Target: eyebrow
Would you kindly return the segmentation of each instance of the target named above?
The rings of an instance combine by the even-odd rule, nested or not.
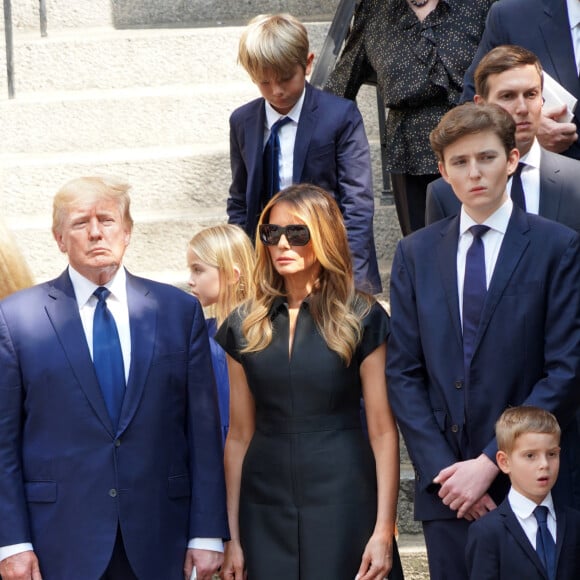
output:
[[[498,154],[498,150],[494,149],[488,149],[486,150],[478,151],[475,156],[479,156],[489,154]],[[449,161],[455,161],[464,159],[470,155],[465,154],[461,154],[459,155],[455,155],[449,158]]]

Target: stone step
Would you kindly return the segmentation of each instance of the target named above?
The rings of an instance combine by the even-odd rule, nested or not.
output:
[[[422,533],[418,534],[408,534],[402,533],[397,539],[405,580],[429,580],[429,574],[426,550]]]
[[[190,85],[169,85],[154,87],[42,93],[21,95],[17,100],[0,101],[0,125],[3,129],[3,137],[0,141],[0,154],[24,153],[28,154],[52,152],[97,150],[101,149],[209,144],[229,141],[229,116],[235,108],[259,95],[257,88],[249,81],[232,81],[225,83]],[[373,88],[369,86],[362,91],[359,103],[369,139],[376,139],[378,135],[376,99]]]
[[[83,90],[226,82],[248,79],[245,70],[237,64],[238,43],[243,27],[134,30],[117,30],[111,27],[62,30],[53,31],[45,38],[41,38],[39,32],[16,31],[14,38],[14,73],[16,98],[28,93]],[[312,50],[317,54],[327,34],[329,22],[314,22],[307,25]],[[5,73],[0,77],[0,95],[7,95]],[[0,67],[5,71],[5,52],[0,50]]]
[[[127,251],[125,263],[129,269],[135,273],[156,272],[175,272],[173,279],[187,280],[186,255],[187,244],[191,237],[202,228],[226,221],[224,206],[208,207],[194,207],[188,210],[168,211],[161,210],[148,212],[133,211],[135,223],[131,242]],[[35,218],[27,217],[20,219],[13,217],[6,221],[37,280],[50,279],[59,273],[66,265],[65,257],[61,255],[51,233],[51,216],[39,216]]]
[[[182,0],[178,2],[174,0],[46,0],[48,28],[49,32],[54,29],[113,25],[119,28],[135,28],[200,26],[204,25],[219,26],[225,23],[243,23],[259,13],[289,12],[303,19],[331,20],[339,0],[246,0],[242,2],[238,0]],[[39,29],[39,0],[11,0],[13,26],[17,28],[30,29]],[[0,19],[0,29],[4,26],[3,19]]]

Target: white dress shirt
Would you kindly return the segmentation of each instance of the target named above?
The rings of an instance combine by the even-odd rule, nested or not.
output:
[[[125,374],[125,381],[128,382],[131,358],[131,345],[129,312],[126,285],[126,270],[121,266],[111,281],[104,285],[111,293],[107,300],[107,307],[115,320],[121,345]],[[91,358],[93,357],[93,322],[95,309],[98,302],[97,298],[93,295],[98,286],[84,277],[69,265],[68,270],[78,306],[82,324]],[[223,552],[223,543],[221,538],[192,538],[188,544],[188,548],[203,549]],[[34,549],[31,543],[22,543],[0,547],[0,561],[19,553]]]
[[[266,123],[264,135],[264,149],[270,135],[270,131],[273,124],[283,117],[289,117],[291,121],[280,128],[278,134],[280,143],[279,162],[279,168],[280,188],[283,189],[293,184],[293,165],[294,149],[298,125],[304,101],[306,88],[304,89],[301,96],[297,102],[287,115],[282,115],[275,110],[267,101],[265,101]]]
[[[508,494],[508,502],[517,519],[524,531],[534,550],[536,549],[536,537],[538,528],[538,524],[533,512],[538,505],[521,494],[512,487]],[[547,525],[548,529],[556,543],[557,531],[556,516],[551,493],[549,493],[540,505],[548,507]]]
[[[572,42],[577,70],[578,74],[580,74],[580,0],[567,0],[567,5],[568,17],[570,26]]]
[[[490,228],[481,239],[484,246],[486,273],[486,286],[489,286],[513,208],[513,201],[508,197],[504,203],[490,216],[482,223]],[[466,259],[467,252],[473,241],[473,236],[469,228],[478,224],[466,212],[462,205],[460,215],[459,238],[457,254],[457,278],[460,316],[463,323],[463,293]]]
[[[540,170],[541,148],[537,139],[535,139],[528,153],[520,158],[520,162],[525,164],[521,172],[522,187],[523,187],[527,213],[539,215],[540,193]],[[512,177],[507,182],[507,192],[511,197]]]

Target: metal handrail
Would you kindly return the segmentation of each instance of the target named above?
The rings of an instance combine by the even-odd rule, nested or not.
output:
[[[7,81],[8,95],[9,99],[13,99],[15,95],[14,80],[14,51],[11,0],[3,0],[6,53]],[[40,32],[42,37],[47,37],[47,13],[46,0],[39,0]]]

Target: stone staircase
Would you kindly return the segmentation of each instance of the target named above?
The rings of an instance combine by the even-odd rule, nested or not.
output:
[[[56,276],[66,264],[50,234],[52,196],[64,182],[84,174],[115,174],[133,184],[132,207],[136,225],[125,262],[132,272],[186,288],[185,247],[196,230],[226,220],[225,205],[230,178],[228,119],[234,108],[259,94],[243,69],[236,64],[237,45],[242,26],[251,16],[263,12],[288,11],[306,20],[313,51],[319,53],[338,0],[257,0],[237,1],[193,0],[178,2],[167,0],[47,0],[48,37],[40,38],[37,0],[13,0],[15,99],[7,99],[5,52],[0,49],[0,214],[12,229],[38,282]],[[373,152],[376,198],[375,228],[377,249],[386,289],[391,258],[400,233],[393,206],[383,203],[375,90],[365,86],[358,97]],[[420,529],[412,519],[412,472],[405,454],[402,459],[400,513],[401,551],[408,578],[420,580],[427,577]]]

